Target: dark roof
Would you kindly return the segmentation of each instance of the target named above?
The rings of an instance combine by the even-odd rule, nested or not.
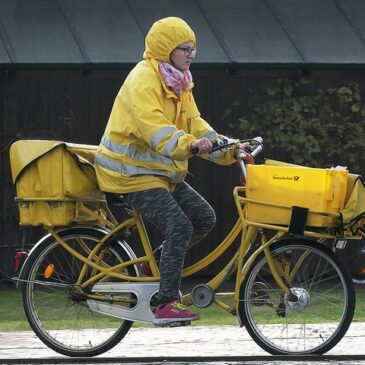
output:
[[[144,37],[153,22],[160,18],[173,15],[182,17],[189,23],[196,33],[198,42],[198,53],[195,62],[199,64],[213,64],[272,65],[355,64],[360,65],[365,64],[365,0],[155,0],[0,0],[0,66],[5,67],[10,65],[55,64],[133,64],[141,59],[144,48]]]

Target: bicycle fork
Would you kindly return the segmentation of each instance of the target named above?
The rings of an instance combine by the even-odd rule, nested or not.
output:
[[[273,238],[269,239],[264,231],[251,226],[247,226],[242,235],[242,241],[240,252],[240,258],[238,264],[238,269],[236,285],[235,306],[238,311],[239,299],[239,292],[242,284],[246,277],[251,266],[258,256],[262,253],[266,256],[268,267],[273,278],[283,293],[282,298],[286,297],[291,301],[296,302],[297,298],[291,291],[288,285],[291,281],[298,269],[299,265],[297,265],[292,269],[289,262],[279,262],[278,258],[274,258],[270,249],[270,245],[284,234],[283,232],[278,232]],[[260,295],[256,293],[258,295],[263,297],[263,304],[270,306],[279,316],[285,317],[285,305],[283,299],[279,303],[275,303],[270,300],[270,295],[268,294],[263,295],[264,288],[259,285],[263,283],[257,283],[257,290]],[[248,250],[258,233],[260,237],[261,244],[245,261],[245,256],[247,256]],[[256,303],[254,299],[252,303]]]

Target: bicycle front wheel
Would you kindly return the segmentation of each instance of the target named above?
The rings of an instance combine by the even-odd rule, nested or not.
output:
[[[89,357],[103,353],[118,344],[131,327],[132,322],[99,314],[91,310],[87,303],[87,296],[76,288],[75,284],[83,267],[83,263],[63,248],[51,234],[30,255],[24,268],[23,305],[28,320],[32,328],[37,335],[47,346],[64,355],[76,357]],[[74,250],[85,257],[105,234],[99,230],[92,228],[69,228],[59,232],[60,237]],[[104,245],[98,255],[99,264],[110,267],[130,259],[130,253],[117,241],[112,241]],[[134,267],[130,267],[123,272],[133,276],[138,276]],[[90,266],[85,273],[85,279],[96,273]]]
[[[355,294],[351,276],[336,256],[329,249],[309,240],[299,239],[289,239],[273,244],[270,248],[275,265],[281,278],[290,290],[289,294],[283,292],[276,282],[269,268],[266,256],[262,255],[257,258],[252,265],[241,287],[240,292],[239,314],[241,322],[258,345],[271,354],[282,354],[286,355],[301,354],[323,354],[335,346],[345,334],[352,320],[355,306]]]

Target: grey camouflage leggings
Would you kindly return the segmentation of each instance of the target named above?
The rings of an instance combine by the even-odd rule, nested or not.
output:
[[[125,201],[134,208],[146,219],[154,225],[163,235],[165,239],[162,249],[161,257],[159,266],[161,278],[158,299],[159,304],[162,305],[172,300],[177,299],[181,280],[181,271],[183,266],[185,254],[188,248],[189,248],[198,242],[208,234],[214,226],[216,219],[214,211],[207,201],[185,182],[176,185],[175,190],[171,193],[163,188],[155,188],[143,191],[123,194]]]

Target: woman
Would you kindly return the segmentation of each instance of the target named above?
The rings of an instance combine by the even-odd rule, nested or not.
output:
[[[210,232],[216,222],[215,213],[209,204],[184,181],[188,168],[188,159],[193,156],[192,150],[195,149],[200,156],[221,164],[229,164],[234,162],[233,151],[208,153],[212,150],[212,142],[224,139],[200,116],[191,91],[193,86],[190,65],[196,54],[196,43],[195,34],[186,22],[177,17],[168,17],[155,22],[146,36],[143,60],[137,64],[127,77],[115,100],[110,117],[95,160],[99,184],[103,191],[122,194],[127,202],[161,231],[165,239],[162,249],[159,267],[161,277],[158,298],[158,306],[155,312],[155,324],[160,325],[177,321],[189,321],[198,319],[198,315],[177,302],[184,258],[187,248],[198,242]]]

